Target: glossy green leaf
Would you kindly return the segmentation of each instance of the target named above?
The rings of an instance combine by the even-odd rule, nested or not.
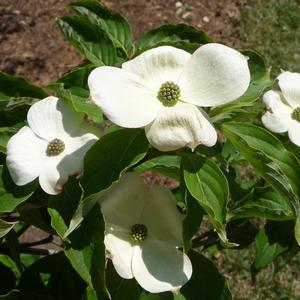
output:
[[[24,79],[20,77],[12,76],[2,72],[0,72],[0,110],[4,110],[2,109],[7,107],[4,102],[6,101],[4,100],[10,97],[15,98],[21,97],[40,98],[46,97],[47,95],[42,89],[30,83]]]
[[[23,266],[20,259],[20,246],[17,234],[13,228],[10,232],[5,235],[5,237],[4,237],[8,252],[8,254],[14,261],[19,271],[23,271]]]
[[[192,247],[192,243],[191,241],[193,237],[197,232],[201,224],[203,215],[205,213],[202,207],[198,201],[185,189],[185,194],[186,214],[185,218],[183,221],[183,236],[184,246],[185,252],[189,252],[187,251]]]
[[[174,168],[179,169],[180,167],[181,157],[173,155],[161,155],[163,156],[159,156],[146,161],[136,167],[135,166],[135,171],[140,172],[142,172],[148,170],[155,170],[155,168],[160,167]]]
[[[8,255],[0,254],[0,263],[4,265],[10,269],[14,274],[17,279],[19,279],[21,275],[21,274],[16,264],[13,259],[9,256]]]
[[[166,292],[157,294],[146,293],[145,291],[141,293],[139,300],[172,300],[176,299],[174,295],[170,292]]]
[[[65,238],[73,231],[77,228],[88,213],[110,187],[114,182],[118,181],[122,174],[131,167],[139,162],[146,155],[148,148],[148,142],[144,134],[144,131],[140,129],[120,129],[105,135],[88,151],[85,157],[84,168],[84,174],[81,180],[81,185],[84,191],[84,197],[80,202],[76,211],[71,221],[68,229],[63,238]]]
[[[4,220],[0,218],[0,238],[1,238],[6,235],[9,231],[13,229],[13,227],[19,222],[9,222]]]
[[[71,263],[74,268],[92,290],[97,290],[99,293],[105,291],[105,253],[103,239],[104,241],[104,226],[99,206],[97,205],[88,212],[80,228],[72,233],[67,240],[68,244],[65,252]],[[75,212],[82,195],[82,190],[79,185],[77,180],[73,177],[71,177],[65,186],[63,191],[60,195],[50,197],[48,211],[51,217],[51,225],[61,237],[63,237],[68,228],[73,215]]]
[[[255,240],[256,252],[254,264],[252,266],[252,271],[255,275],[258,271],[266,266],[277,257],[283,253],[296,244],[294,236],[294,222],[290,221],[282,222],[270,221],[261,229],[257,235]]]
[[[163,155],[148,160],[137,166],[134,170],[137,172],[149,171],[149,170],[171,177],[176,180],[179,180],[179,172],[181,160],[181,157],[173,155]]]
[[[247,123],[224,123],[222,126],[222,130],[226,137],[241,153],[252,165],[257,175],[262,177],[270,183],[274,189],[284,197],[289,199],[293,208],[294,214],[298,214],[300,187],[299,183],[300,173],[300,164],[296,157],[290,152],[286,150],[279,140],[266,130],[260,127]]]
[[[51,217],[51,224],[60,237],[64,237],[63,236],[67,230],[72,217],[76,210],[82,195],[82,190],[79,185],[77,180],[73,177],[70,177],[67,183],[65,184],[64,189],[60,194],[53,196],[49,196],[48,212]]]
[[[99,206],[97,203],[87,215],[78,229],[68,236],[71,242],[70,247],[65,252],[73,267],[84,280],[90,288],[99,292],[106,292],[105,277],[105,256],[104,235],[104,223]]]
[[[100,108],[94,103],[90,100],[88,91],[80,87],[75,87],[68,89],[64,88],[64,83],[59,82],[54,84],[49,85],[48,88],[50,91],[54,92],[57,97],[64,100],[69,101],[72,105],[75,111],[83,113],[87,115],[89,119],[96,123],[101,123],[104,121],[102,112]]]
[[[24,186],[19,186],[15,185],[10,176],[8,170],[6,166],[0,166],[0,176],[1,174],[0,181],[0,212],[11,212],[20,204],[28,199],[32,195],[34,191],[37,187],[37,183],[35,182],[30,183]]]
[[[268,87],[272,86],[273,83],[270,79],[270,69],[266,65],[264,60],[258,53],[251,51],[241,51],[246,56],[250,58],[248,62],[251,75],[251,81],[249,86],[246,92],[240,97],[236,100],[230,103],[215,108],[211,110],[209,114],[213,122],[225,121],[223,119],[230,119],[235,115],[239,116],[243,113],[246,113],[245,107],[253,106],[253,102],[255,102],[262,94],[264,90]]]
[[[88,77],[91,72],[91,71],[96,67],[90,64],[85,64],[77,67],[63,74],[63,76],[59,78],[57,82],[59,83],[63,83],[65,89],[71,89],[69,88],[79,87],[83,89],[88,90],[88,86],[87,81]]]
[[[194,251],[190,251],[189,256],[193,265],[194,271],[191,278],[186,285],[181,288],[180,293],[182,297],[175,298],[175,300],[203,300],[231,300],[232,298],[228,285],[224,277],[219,273],[217,269],[212,262],[200,254]]]
[[[213,161],[197,155],[187,155],[182,158],[182,164],[184,180],[188,190],[192,196],[196,199],[206,212],[214,226],[215,229],[218,233],[220,238],[225,246],[230,247],[231,245],[226,236],[226,224],[227,204],[229,193],[228,184],[225,176],[219,168]]]
[[[14,274],[11,269],[1,263],[0,264],[0,275],[1,281],[0,290],[0,294],[5,294],[15,288],[16,283],[16,279]]]
[[[109,299],[108,295],[104,294],[100,292],[95,291],[92,289],[88,287],[87,287],[81,298],[81,300],[112,300],[110,299]]]
[[[260,187],[254,189],[240,201],[236,202],[230,212],[231,220],[242,218],[260,217],[271,220],[276,220],[281,221],[294,219],[294,213],[293,208],[287,198],[282,197],[279,193],[275,192],[271,187]]]
[[[29,224],[41,229],[42,230],[49,233],[55,233],[48,222],[49,217],[45,208],[45,207],[42,208],[22,209],[19,210],[20,218],[21,221],[27,224]]]
[[[40,88],[32,84],[20,77],[13,76],[0,72],[0,126],[10,126],[26,119],[27,110],[28,110],[31,104],[39,99],[47,97],[47,94]]]
[[[27,292],[21,292],[17,290],[13,290],[8,293],[9,294],[4,295],[0,295],[0,300],[57,300],[55,299],[49,295],[40,295],[35,293]]]
[[[166,45],[172,46],[183,49],[191,53],[195,51],[200,45],[212,42],[212,39],[207,36],[204,32],[194,27],[188,25],[182,24],[170,24],[166,25],[163,25],[148,32],[137,41],[136,46],[136,55],[155,47]]]
[[[114,181],[118,180],[123,173],[129,168],[137,163],[145,156],[148,149],[148,142],[142,129],[121,129],[108,134],[104,136],[97,142],[93,146],[86,154],[84,162],[84,174],[80,181],[83,188],[85,197],[98,192],[109,187]]]
[[[98,2],[94,1],[80,1],[69,4],[71,8],[80,15],[89,19],[89,21],[99,28],[105,31],[113,42],[115,47],[120,49],[128,58],[133,47],[132,40],[132,34],[130,25],[124,17],[118,13],[111,10],[107,7],[102,5]]]
[[[116,49],[113,44],[109,37],[105,31],[96,26],[87,19],[83,17],[77,16],[68,16],[66,17],[62,17],[57,20],[58,25],[65,38],[93,64],[98,66],[109,65],[114,65],[117,61],[117,56]]]
[[[0,127],[0,152],[6,154],[6,149],[8,140],[18,131],[15,128],[11,127]]]
[[[115,270],[115,269],[111,263],[110,263],[107,270],[106,275],[107,288],[108,288],[111,298],[112,299],[120,300],[122,299],[139,300],[140,292],[141,294],[141,289],[135,279],[129,279],[131,280],[125,279],[120,277]]]
[[[82,294],[86,285],[71,266],[68,260],[62,252],[55,254],[44,257],[38,260],[28,267],[23,273],[18,286],[18,289],[23,292],[34,292],[38,294],[52,297],[57,300],[72,299],[78,299],[78,295]]]

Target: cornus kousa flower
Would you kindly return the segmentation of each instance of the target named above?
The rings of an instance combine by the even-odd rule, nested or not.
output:
[[[131,128],[145,127],[146,136],[151,144],[156,148],[162,151],[170,151],[186,146],[193,148],[202,143],[207,146],[213,146],[217,140],[217,135],[215,129],[197,107],[210,107],[224,104],[234,100],[243,94],[249,86],[250,74],[247,62],[247,58],[235,50],[221,44],[211,43],[200,47],[192,55],[183,50],[168,46],[163,46],[152,49],[123,64],[121,68],[104,66],[94,69],[89,76],[88,82],[92,99],[102,110],[110,120],[120,126]]]
[[[141,286],[146,290],[153,293],[157,293],[167,291],[176,291],[190,279],[192,272],[192,266],[188,256],[178,249],[183,245],[182,236],[182,216],[176,208],[176,201],[172,193],[167,189],[163,187],[156,187],[149,189],[145,186],[141,177],[134,173],[126,173],[109,191],[100,203],[105,223],[105,245],[111,256],[113,264],[117,272],[121,277],[129,279],[134,277]]]
[[[39,177],[39,181],[40,185],[44,191],[50,194],[57,194],[61,192],[64,184],[70,175],[78,175],[82,172],[83,164],[83,158],[88,149],[93,145],[98,138],[92,131],[92,127],[84,122],[84,114],[75,112],[66,102],[57,98],[50,96],[32,105],[28,112],[27,118],[28,126],[25,126],[9,140],[7,147],[7,165],[11,176],[14,182],[18,185],[24,185]]]
[[[262,121],[265,127],[271,131],[277,133],[283,133],[288,132],[289,139],[296,145],[300,146],[300,73],[283,72],[278,77],[278,82],[281,92],[269,91],[264,94],[263,99],[267,109],[266,113],[262,117]]]

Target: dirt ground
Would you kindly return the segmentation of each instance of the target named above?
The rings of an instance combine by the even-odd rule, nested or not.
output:
[[[55,22],[55,18],[70,13],[64,6],[71,1],[65,0],[0,0],[0,70],[13,75],[19,75],[37,84],[45,85],[54,81],[66,71],[79,64],[82,59],[81,55],[71,48],[63,38]],[[189,0],[185,1],[165,0],[106,0],[102,1],[115,10],[120,12],[128,19],[132,26],[135,39],[139,37],[148,30],[165,23],[177,23],[182,22],[202,28],[217,41],[228,45],[235,46],[237,37],[237,20],[241,11],[247,8],[247,0]]]

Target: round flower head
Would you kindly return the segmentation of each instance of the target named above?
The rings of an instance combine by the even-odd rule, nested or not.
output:
[[[211,43],[202,46],[191,55],[183,50],[168,46],[163,46],[148,50],[135,58],[123,64],[122,69],[114,67],[98,67],[91,72],[88,82],[92,99],[102,110],[111,121],[122,127],[135,128],[144,127],[149,141],[154,147],[162,151],[171,151],[186,146],[193,148],[200,144],[213,147],[217,140],[217,134],[214,128],[196,106],[207,107],[221,105],[235,100],[245,92],[250,82],[250,73],[247,62],[247,58],[235,50],[220,44]]]
[[[57,98],[50,96],[32,105],[28,112],[27,118],[28,124],[19,130],[9,141],[7,147],[7,165],[11,176],[14,182],[18,185],[24,185],[39,177],[39,183],[43,190],[49,194],[57,194],[61,192],[64,185],[70,175],[80,175],[83,168],[83,159],[86,152],[95,142],[99,138],[91,132],[92,127],[84,122],[84,114],[75,112],[66,102]]]
[[[156,187],[149,189],[145,186],[141,177],[134,173],[126,173],[119,182],[113,185],[101,202],[101,208],[105,222],[105,245],[111,256],[115,268],[118,274],[124,278],[129,279],[134,277],[141,286],[146,290],[152,293],[157,293],[167,291],[177,291],[190,279],[192,272],[192,266],[188,256],[178,249],[183,246],[182,235],[182,222],[183,218],[177,209],[175,197],[166,187]]]
[[[267,109],[265,114],[262,117],[262,121],[265,127],[271,131],[277,133],[283,133],[288,132],[288,135],[291,142],[299,146],[300,146],[300,74],[298,73],[284,72],[278,76],[278,82],[281,92],[269,91],[264,94],[263,99]]]

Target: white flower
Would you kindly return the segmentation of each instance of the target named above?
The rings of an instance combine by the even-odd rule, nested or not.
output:
[[[266,113],[262,117],[262,121],[265,127],[271,131],[277,133],[283,133],[288,132],[289,139],[296,145],[300,146],[300,73],[283,72],[278,77],[278,83],[282,92],[269,91],[264,94],[263,99],[267,109]]]
[[[119,182],[114,185],[105,196],[101,203],[101,208],[105,222],[105,244],[106,248],[110,253],[114,266],[118,274],[124,278],[129,279],[134,277],[141,286],[146,290],[153,293],[157,293],[167,291],[176,291],[190,279],[192,272],[192,266],[188,256],[177,248],[182,246],[182,222],[183,218],[177,209],[175,197],[166,187],[156,187],[149,189],[145,186],[141,177],[134,173],[126,173]]]
[[[88,82],[92,99],[103,111],[110,120],[120,126],[131,128],[145,127],[146,134],[149,141],[154,147],[162,151],[171,151],[186,146],[193,148],[202,143],[207,146],[213,146],[217,140],[217,135],[214,128],[198,109],[197,106],[207,107],[220,105],[233,101],[243,94],[249,86],[250,78],[250,73],[247,62],[247,58],[235,50],[220,44],[211,43],[202,46],[191,55],[183,50],[168,46],[163,46],[149,50],[122,65],[122,69],[114,67],[105,66],[94,69],[88,78]]]
[[[70,175],[78,175],[82,172],[83,166],[83,159],[86,152],[95,142],[98,138],[95,134],[91,133],[91,126],[84,123],[84,114],[75,112],[66,102],[52,96],[44,99],[32,105],[28,112],[27,117],[28,125],[21,128],[9,141],[7,147],[7,165],[11,176],[14,182],[18,185],[24,185],[39,177],[39,183],[43,190],[49,194],[57,194],[61,192]]]

